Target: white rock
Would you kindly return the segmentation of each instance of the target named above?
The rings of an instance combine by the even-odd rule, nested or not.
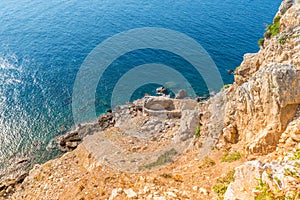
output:
[[[171,192],[165,192],[165,194],[171,197],[172,197],[176,198],[177,196],[175,193]]]
[[[207,190],[201,187],[202,188],[199,188],[200,193],[201,193],[206,196],[207,194],[208,196],[208,194]]]
[[[196,191],[198,190],[198,186],[193,186],[193,190]]]
[[[144,194],[148,193],[150,191],[148,186],[145,186],[143,190]]]
[[[132,188],[128,188],[130,189],[124,189],[124,191],[128,198],[136,198],[137,196],[136,192],[134,192]]]
[[[166,200],[166,197],[153,197],[153,200]]]
[[[109,200],[112,200],[117,197],[118,193],[118,189],[116,188],[117,189],[113,189],[111,194],[109,198]]]

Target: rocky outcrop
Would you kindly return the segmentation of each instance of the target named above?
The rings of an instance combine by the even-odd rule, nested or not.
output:
[[[264,154],[269,153],[275,150],[281,136],[295,116],[298,107],[300,103],[300,50],[300,4],[296,4],[292,1],[287,0],[283,2],[275,20],[279,20],[280,28],[280,33],[270,38],[265,38],[265,44],[257,54],[246,54],[242,63],[235,73],[235,83],[225,90],[226,101],[223,133],[223,137],[226,142],[233,144],[237,143],[249,154]],[[297,139],[296,133],[292,136]]]
[[[279,27],[280,33],[271,37],[269,32],[265,34],[266,38],[259,52],[255,54],[246,54],[241,65],[235,72],[235,83],[225,91],[226,95],[225,118],[225,126],[223,130],[223,137],[225,142],[233,147],[245,150],[246,154],[250,160],[259,159],[258,155],[263,155],[268,154],[267,159],[262,162],[256,160],[247,162],[235,169],[234,182],[230,184],[223,198],[228,200],[239,199],[300,199],[299,179],[300,175],[299,167],[300,117],[300,56],[300,5],[298,1],[285,0],[280,7],[279,11],[275,17],[274,22],[279,21]],[[284,157],[287,151],[293,151],[289,155]]]
[[[256,185],[257,187],[258,183],[257,180],[259,180],[263,171],[263,166],[261,162],[257,161],[250,161],[236,168],[235,171],[234,177],[235,181],[230,184],[224,196],[224,199],[229,200],[234,200],[238,199],[242,200],[246,199],[248,200],[256,198],[252,191]]]
[[[1,196],[5,197],[9,197],[9,195],[11,195],[15,190],[16,186],[21,184],[28,175],[28,173],[25,173],[20,175],[14,179],[9,179],[0,183],[0,198]]]
[[[263,46],[258,53],[250,54],[245,54],[243,61],[240,66],[236,69],[235,74],[235,82],[237,85],[241,85],[249,80],[254,74],[256,72],[262,68],[267,67],[269,64],[274,62],[284,64],[300,67],[300,36],[300,4],[292,4],[295,1],[287,0],[282,3],[280,10],[277,15],[280,19],[280,34],[270,38],[265,38]]]
[[[250,161],[236,168],[234,176],[235,181],[230,184],[224,196],[224,200],[235,200],[239,199],[241,200],[246,199],[250,200],[259,198],[260,199],[278,199],[283,198],[296,199],[300,198],[300,171],[299,164],[297,158],[299,159],[300,152],[293,152],[289,154],[291,155],[285,157],[283,161],[278,161],[268,162],[264,164],[258,161]]]
[[[271,64],[267,67],[260,70],[247,82],[239,86],[234,84],[226,93],[227,98],[225,120],[224,136],[227,141],[232,143],[241,142],[249,153],[268,153],[274,151],[281,135],[285,130],[288,124],[293,118],[300,103],[300,92],[299,88],[300,82],[300,70],[293,66],[280,64]]]

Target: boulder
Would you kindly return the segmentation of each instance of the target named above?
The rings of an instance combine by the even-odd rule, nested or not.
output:
[[[252,192],[253,188],[258,185],[257,178],[258,180],[261,176],[263,169],[263,164],[258,161],[249,161],[235,169],[234,180],[228,187],[224,196],[224,200],[235,200],[254,199],[255,197],[253,193]]]
[[[175,99],[183,99],[188,97],[187,92],[185,90],[181,90],[175,95]]]
[[[100,126],[102,129],[103,130],[114,126],[115,122],[113,114],[114,113],[108,112],[105,114],[100,116],[98,120],[98,122]]]

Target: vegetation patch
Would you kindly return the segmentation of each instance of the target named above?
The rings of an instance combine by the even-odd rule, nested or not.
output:
[[[225,153],[222,158],[221,161],[224,162],[233,162],[241,158],[241,154],[238,152],[233,153],[225,152]]]
[[[217,184],[213,186],[213,191],[218,194],[219,199],[223,199],[223,197],[227,189],[229,184],[234,181],[234,176],[235,170],[230,170],[224,177],[217,179]]]
[[[195,132],[195,137],[198,138],[199,138],[201,134],[200,134],[202,126],[200,125],[198,125]]]
[[[294,153],[292,157],[290,157],[290,160],[300,160],[300,148],[297,148]]]
[[[290,200],[299,199],[300,195],[300,193],[296,191],[289,193],[289,197],[286,196],[285,192],[282,191],[278,189],[279,190],[272,190],[268,184],[262,181],[262,179],[257,180],[259,181],[258,186],[255,187],[255,189],[259,191],[259,193],[255,198],[255,200],[275,200],[273,199],[280,200]],[[276,183],[277,182],[280,181],[275,179]]]
[[[255,187],[255,189],[260,191],[260,194],[254,199],[259,200],[273,200],[275,196],[273,192],[271,190],[268,184],[267,184],[260,179],[259,178],[259,182],[258,186]]]
[[[160,176],[164,178],[169,179],[173,177],[173,175],[168,173],[164,173],[160,175]]]
[[[155,167],[163,165],[167,163],[172,163],[173,161],[172,157],[178,154],[178,152],[173,148],[165,152],[161,155],[159,156],[155,162],[148,164],[140,168],[143,169],[151,169]]]
[[[199,165],[199,169],[203,169],[208,168],[212,166],[216,165],[215,161],[208,157],[205,157],[202,162],[200,166]]]
[[[299,176],[297,172],[291,169],[287,168],[285,168],[284,171],[284,175],[286,176],[290,176],[296,178],[296,179],[300,177]]]
[[[282,44],[283,46],[285,44],[288,38],[289,37],[284,36],[279,38],[278,39],[278,43]]]
[[[224,90],[230,87],[232,85],[230,84],[225,84],[222,89],[223,90]]]
[[[278,17],[275,17],[273,23],[267,26],[267,32],[269,32],[271,37],[273,37],[279,34],[280,32],[280,16],[276,16]]]
[[[258,45],[261,47],[265,46],[264,45],[265,39],[264,38],[260,38],[258,41]]]

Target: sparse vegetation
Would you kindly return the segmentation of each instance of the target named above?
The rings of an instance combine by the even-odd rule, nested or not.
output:
[[[217,184],[214,186],[213,187],[214,192],[218,194],[219,197],[222,197],[225,193],[228,187],[229,186],[224,185],[226,184],[218,183],[220,184]]]
[[[226,152],[223,156],[221,160],[223,162],[233,162],[241,158],[241,154],[238,152],[232,153]]]
[[[160,175],[162,177],[168,179],[173,177],[173,175],[168,173],[164,173]]]
[[[270,39],[272,34],[270,32],[266,31],[264,34],[264,36],[266,39]]]
[[[293,177],[298,178],[299,176],[296,171],[293,170],[288,168],[285,168],[284,170],[284,174],[285,176],[289,176]]]
[[[150,169],[155,167],[160,166],[167,163],[172,163],[173,161],[172,157],[176,155],[177,154],[179,153],[173,148],[165,152],[161,155],[159,156],[155,162],[148,164],[142,167],[141,169]]]
[[[294,153],[292,157],[291,156],[290,160],[300,160],[300,148],[297,148]]]
[[[289,38],[285,36],[281,36],[283,37],[278,38],[278,43],[279,43],[283,45],[284,45]]]
[[[219,199],[223,199],[223,197],[227,189],[229,184],[234,181],[234,176],[235,170],[230,170],[224,177],[217,179],[217,184],[213,186],[213,191],[218,194]]]
[[[260,38],[258,41],[258,45],[261,47],[265,46],[264,45],[265,38],[264,40],[264,38]]]
[[[264,182],[260,179],[259,178],[259,182],[258,186],[255,187],[255,189],[260,191],[260,194],[254,199],[259,200],[272,200],[274,199],[274,195],[272,191],[270,189],[269,185]]]
[[[296,191],[290,193],[290,195],[292,194],[293,197],[289,196],[290,197],[286,197],[285,192],[284,192],[280,190],[272,190],[269,185],[265,182],[262,181],[262,179],[258,179],[259,183],[257,184],[259,185],[254,188],[259,191],[259,193],[255,198],[255,200],[274,200],[272,199],[281,200],[290,200],[299,199],[300,195],[300,193]],[[281,180],[275,178],[275,180],[277,183]]]
[[[222,91],[223,91],[231,86],[231,84],[225,84],[222,89]]]
[[[201,169],[207,168],[212,166],[216,165],[215,161],[208,157],[205,157],[202,162],[200,166],[198,167]]]
[[[200,135],[201,129],[202,126],[200,125],[198,125],[195,132],[195,137],[198,138],[199,138],[201,134]]]
[[[275,17],[273,23],[268,26],[267,27],[267,32],[269,32],[271,36],[272,37],[273,37],[279,34],[280,32],[280,16],[276,16],[278,17]]]

